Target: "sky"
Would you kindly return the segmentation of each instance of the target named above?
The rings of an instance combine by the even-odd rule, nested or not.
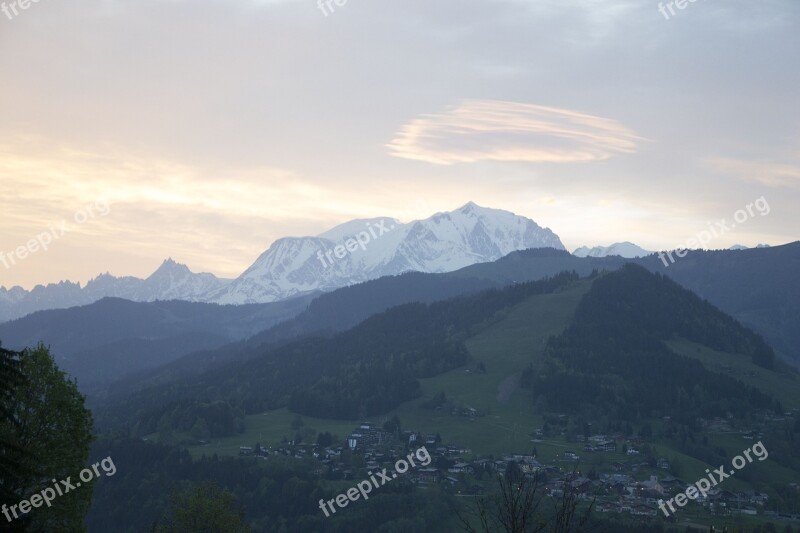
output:
[[[40,0],[24,9],[13,1],[0,2],[0,254],[0,285],[26,287],[68,279],[84,282],[103,272],[146,277],[167,257],[221,277],[236,277],[279,237],[315,235],[353,218],[391,216],[408,222],[472,202],[521,214],[558,233],[567,248],[631,241],[649,250],[675,249],[711,225],[760,200],[760,207],[706,246],[781,244],[800,239],[800,3],[795,0],[697,0],[679,9],[674,3],[643,0],[350,0],[320,4],[315,0]]]

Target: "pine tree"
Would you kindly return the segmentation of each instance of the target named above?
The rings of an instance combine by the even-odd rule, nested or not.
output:
[[[3,417],[0,421],[0,440],[5,446],[1,453],[5,460],[2,484],[2,489],[12,491],[9,496],[4,497],[4,503],[14,504],[33,495],[52,484],[52,479],[60,480],[75,476],[86,466],[92,435],[92,419],[90,411],[84,406],[84,398],[78,391],[76,383],[59,370],[46,347],[41,345],[32,350],[27,349],[19,354],[3,354],[3,371],[14,380],[12,387],[2,380]],[[38,508],[26,515],[28,522],[25,531],[84,531],[84,519],[91,501],[92,487],[86,482],[81,488],[54,500],[50,506]],[[15,526],[21,523],[20,519],[10,524]]]

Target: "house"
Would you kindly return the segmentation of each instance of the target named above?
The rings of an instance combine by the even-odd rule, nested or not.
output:
[[[473,473],[473,469],[468,463],[460,462],[456,462],[452,467],[448,469],[448,472],[454,474],[462,473],[471,474]]]
[[[531,462],[526,461],[519,464],[521,471],[525,474],[533,474],[538,473],[542,469],[542,465],[536,461],[529,461]]]
[[[657,476],[650,476],[649,480],[641,482],[641,486],[645,489],[649,491],[654,491],[660,494],[664,494],[664,487],[659,481]]]
[[[491,461],[488,459],[483,458],[485,459],[479,459],[473,462],[473,464],[475,468],[479,468],[485,470],[489,469],[492,465]]]
[[[576,461],[579,460],[579,456],[575,453],[571,451],[565,451],[563,457],[567,460],[572,460]]]
[[[359,433],[352,433],[348,439],[348,445],[349,449],[353,450],[357,448],[360,440],[363,438],[363,435]]]
[[[657,510],[646,505],[636,505],[631,508],[630,513],[636,516],[642,516],[655,517],[657,514]]]
[[[591,480],[585,477],[579,477],[570,482],[571,487],[576,493],[581,494],[585,493],[589,491],[591,487]]]
[[[626,470],[627,469],[627,465],[622,462],[616,461],[611,464],[612,471],[617,471],[617,472]]]
[[[420,483],[427,484],[438,483],[441,477],[438,469],[434,468],[422,468],[417,471],[417,478]]]
[[[615,452],[617,449],[617,443],[613,440],[605,440],[597,443],[595,447],[597,451],[608,452]]]

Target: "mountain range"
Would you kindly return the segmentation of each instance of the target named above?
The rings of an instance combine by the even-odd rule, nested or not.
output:
[[[388,276],[323,293],[273,303],[238,306],[183,302],[136,303],[110,297],[89,305],[63,310],[43,311],[0,325],[0,339],[7,348],[17,349],[43,342],[56,350],[58,363],[78,380],[82,390],[94,396],[139,389],[149,384],[169,382],[181,375],[190,381],[200,373],[225,364],[245,361],[259,356],[266,346],[279,346],[294,339],[312,336],[326,337],[348,329],[374,315],[403,304],[430,303],[494,288],[500,288],[555,276],[562,272],[573,272],[585,279],[596,272],[615,271],[630,262],[673,279],[764,337],[781,359],[800,366],[800,331],[796,326],[800,317],[800,288],[795,277],[800,265],[800,242],[781,246],[740,251],[691,251],[685,258],[667,267],[655,255],[637,259],[625,259],[619,256],[578,258],[564,250],[547,248],[516,251],[494,262],[474,264],[453,272],[437,274],[410,272],[395,276]]]
[[[606,247],[602,246],[598,246],[591,248],[584,246],[577,248],[572,254],[578,257],[596,257],[619,256],[626,258],[633,258],[644,257],[653,253],[653,252],[645,250],[638,246],[630,242],[616,243]]]
[[[184,265],[177,263],[170,258],[166,260],[152,275],[145,279],[128,276],[118,277],[105,273],[91,280],[83,287],[78,283],[67,281],[45,285],[38,285],[29,291],[17,286],[8,289],[0,286],[0,322],[12,320],[41,310],[60,309],[90,304],[107,297],[118,298],[139,302],[150,302],[158,300],[180,300],[192,302],[204,302],[204,295],[220,290],[232,280],[221,279],[209,273],[193,273]]]
[[[139,302],[170,300],[240,305],[273,302],[319,291],[327,291],[384,276],[413,271],[436,273],[453,271],[472,264],[492,261],[518,250],[547,247],[563,250],[564,246],[558,236],[549,229],[541,227],[532,220],[506,211],[481,207],[471,202],[454,211],[435,214],[427,219],[405,223],[389,218],[364,219],[347,222],[314,237],[290,237],[278,239],[247,269],[235,280],[221,279],[209,273],[193,273],[184,265],[168,259],[148,278],[120,277],[104,274],[88,282],[85,287],[69,281],[37,287],[30,291],[17,287],[0,287],[0,322],[20,317],[39,310],[64,308],[92,303],[106,297],[117,297]]]
[[[0,324],[0,339],[6,348],[21,349],[43,343],[52,349],[59,367],[77,379],[83,391],[91,391],[95,387],[109,384],[124,376],[162,365],[173,359],[195,351],[211,350],[252,336],[270,326],[288,320],[306,309],[313,296],[306,296],[273,303],[236,306],[177,301],[135,302],[119,298],[107,297],[91,304],[69,308],[39,311],[24,317]]]

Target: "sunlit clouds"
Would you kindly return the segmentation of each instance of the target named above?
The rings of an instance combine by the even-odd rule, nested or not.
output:
[[[32,271],[50,276],[50,280],[70,279],[84,282],[105,270],[117,275],[148,275],[167,255],[189,264],[195,271],[206,270],[224,277],[236,277],[277,238],[316,234],[350,218],[372,217],[388,213],[406,221],[430,216],[435,210],[419,192],[402,191],[390,199],[381,191],[346,190],[333,184],[314,182],[285,169],[228,165],[222,167],[194,166],[127,151],[108,145],[98,152],[33,136],[8,136],[0,139],[0,197],[4,198],[0,250],[11,251],[64,220],[71,221],[76,213],[97,202],[108,203],[109,213],[75,227],[45,253],[32,256],[14,269],[0,271],[0,285],[12,286]],[[104,257],[101,263],[93,264],[97,255]],[[440,196],[444,191],[432,187]],[[21,281],[28,289],[33,284]]]
[[[149,267],[170,248],[173,255],[196,265],[203,265],[221,275],[235,276],[274,239],[295,232],[311,231],[335,222],[341,216],[335,208],[345,200],[339,193],[309,182],[288,171],[268,168],[248,168],[231,165],[224,169],[192,166],[129,153],[109,147],[99,153],[30,138],[5,138],[0,146],[0,194],[4,198],[3,231],[0,235],[0,249],[10,250],[32,238],[42,228],[63,219],[68,219],[86,204],[101,199],[111,205],[111,213],[102,219],[85,224],[51,250],[49,260],[57,260],[59,248],[101,245],[133,268],[143,260]],[[104,264],[103,272],[112,266]]]
[[[471,163],[479,161],[510,161],[540,163],[588,162],[607,159],[615,155],[634,153],[641,140],[634,132],[613,120],[562,109],[526,103],[484,100],[466,100],[442,113],[423,115],[402,127],[397,137],[388,145],[392,155],[437,164]]]

